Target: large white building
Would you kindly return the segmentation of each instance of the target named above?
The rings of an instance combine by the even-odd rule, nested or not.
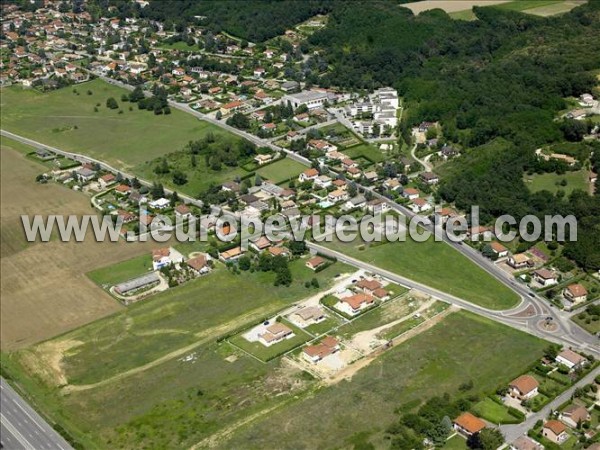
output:
[[[372,134],[374,124],[378,124],[382,127],[387,126],[394,129],[398,123],[397,112],[399,105],[399,98],[396,90],[392,88],[386,87],[377,90],[369,96],[368,100],[351,104],[345,108],[346,115],[356,119],[352,121],[353,125],[355,131],[362,134]],[[373,116],[373,121],[361,120],[362,114],[368,114]]]
[[[325,102],[329,101],[333,99],[332,94],[327,93],[329,92],[312,90],[310,91],[302,91],[302,92],[285,95],[283,99],[283,103],[285,104],[289,101],[294,109],[296,109],[302,105],[306,105],[310,109],[318,108],[324,106]]]

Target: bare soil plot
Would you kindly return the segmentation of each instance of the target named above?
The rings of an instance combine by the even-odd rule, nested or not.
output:
[[[118,303],[86,277],[85,273],[95,268],[103,266],[150,251],[152,243],[129,245],[122,242],[100,244],[90,239],[80,243],[60,243],[57,239],[47,243],[27,243],[21,227],[20,214],[89,214],[93,212],[85,196],[54,184],[39,185],[33,180],[44,168],[13,149],[3,145],[0,155],[1,169],[1,204],[0,208],[1,226],[1,257],[0,310],[2,350],[14,350],[52,337],[115,312],[122,308]]]

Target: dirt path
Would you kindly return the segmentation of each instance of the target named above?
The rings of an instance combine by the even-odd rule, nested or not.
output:
[[[323,385],[333,385],[343,380],[350,380],[358,371],[367,366],[375,359],[391,347],[381,347],[362,359],[356,361],[331,377],[323,380]],[[427,321],[400,336],[392,341],[393,346],[400,344],[425,331],[431,328],[442,321],[449,314],[458,310],[459,308],[455,306],[451,306],[451,307]]]
[[[417,309],[411,312],[405,316],[376,328],[357,333],[347,345],[355,349],[364,354],[369,353],[373,348],[372,344],[376,343],[375,347],[379,347],[387,341],[377,338],[377,335],[383,331],[409,319],[415,314],[424,312],[436,302],[433,298],[424,303]]]
[[[64,393],[83,391],[103,386],[160,365],[164,362],[180,357],[190,352],[200,345],[204,344],[217,337],[238,328],[247,323],[269,314],[275,313],[280,307],[267,306],[252,311],[233,320],[217,326],[207,329],[195,334],[198,340],[193,343],[166,354],[159,358],[148,363],[120,373],[111,377],[95,383],[82,385],[68,385],[63,388]]]
[[[252,415],[238,421],[199,442],[191,447],[191,450],[196,450],[200,448],[213,448],[228,438],[236,431],[240,428],[276,410],[288,403],[289,399],[278,404],[259,411]],[[382,347],[369,355],[353,363],[345,369],[339,372],[333,377],[326,379],[322,379],[320,383],[314,386],[313,390],[317,390],[322,386],[330,386],[344,380],[350,380],[355,373],[367,366],[388,349]],[[394,345],[402,343],[440,323],[447,315],[460,309],[455,306],[451,307],[411,330],[405,333],[393,341]],[[297,367],[302,370],[307,369],[298,363]],[[296,363],[290,359],[286,362],[294,364]],[[386,325],[378,328],[384,328],[390,325]]]

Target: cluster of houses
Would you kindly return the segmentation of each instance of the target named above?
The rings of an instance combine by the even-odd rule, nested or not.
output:
[[[374,278],[364,278],[354,283],[350,289],[345,289],[333,295],[338,301],[333,305],[333,309],[343,314],[348,317],[353,317],[357,316],[378,303],[388,300],[391,294],[385,287],[384,283]]]
[[[597,431],[587,426],[581,426],[589,423],[592,417],[590,411],[594,408],[575,400],[570,402],[543,422],[538,434],[553,444],[562,445],[575,433],[584,434],[586,439],[590,439],[596,435]],[[523,404],[539,395],[540,382],[533,375],[522,375],[508,384],[507,396],[523,402]],[[460,434],[468,438],[495,424],[490,424],[469,412],[464,412],[453,420],[453,427]],[[587,366],[589,362],[585,357],[569,349],[564,349],[555,357],[553,364],[566,366],[571,372]],[[522,435],[509,445],[510,450],[544,450],[545,446],[529,435]],[[595,448],[593,445],[587,449]],[[546,361],[547,365],[552,362]]]

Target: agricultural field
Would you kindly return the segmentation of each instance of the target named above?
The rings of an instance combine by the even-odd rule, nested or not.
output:
[[[36,375],[36,381],[29,380],[28,391],[34,392],[52,416],[58,415],[76,438],[86,442],[86,433],[105,446],[112,440],[126,447],[147,444],[154,448],[186,443],[191,445],[198,438],[219,428],[227,416],[238,418],[251,414],[255,405],[283,401],[274,395],[283,392],[289,394],[313,379],[297,369],[281,367],[274,361],[267,365],[249,357],[226,342],[216,343],[217,337],[238,331],[264,319],[297,300],[318,294],[319,290],[305,287],[304,282],[316,277],[323,290],[340,273],[353,272],[350,267],[337,263],[316,274],[305,267],[303,259],[289,263],[295,282],[289,287],[273,287],[274,274],[261,272],[234,274],[220,266],[210,274],[131,306],[118,313],[47,342],[3,357],[3,365],[16,376]],[[108,281],[109,270],[91,272],[94,279]],[[136,258],[128,262],[133,269],[143,267],[143,258]],[[247,396],[249,402],[242,408],[237,403]],[[130,407],[122,408],[123,402],[129,402]],[[64,397],[61,389],[66,389],[69,395]],[[164,429],[172,429],[174,433],[164,433]],[[146,395],[150,391],[157,395]]]
[[[439,242],[434,242],[432,237],[427,241],[419,243],[407,237],[405,242],[384,243],[372,245],[354,242],[344,243],[337,241],[322,244],[332,249],[398,274],[490,309],[503,310],[517,305],[519,299],[517,295],[482,269],[446,244]]]
[[[560,190],[564,191],[566,196],[567,196],[573,191],[578,189],[587,192],[589,187],[588,180],[588,170],[578,170],[580,171],[568,172],[562,175],[554,173],[534,174],[530,176],[526,175],[525,176],[524,180],[530,191],[535,192],[546,190],[554,194]],[[566,180],[566,183],[563,187],[563,185]]]
[[[459,395],[458,387],[463,383],[472,380],[475,386],[466,395],[485,394],[525,370],[532,361],[541,356],[546,343],[536,338],[464,312],[458,312],[450,315],[439,324],[399,346],[393,348],[354,375],[351,380],[338,383],[262,418],[235,433],[232,438],[222,444],[220,448],[240,448],[250,444],[254,448],[264,448],[276,441],[279,448],[297,448],[297,443],[302,442],[305,448],[345,448],[359,435],[368,437],[368,441],[376,448],[384,448],[383,430],[400,418],[394,410],[412,410],[431,397],[444,394]],[[486,364],[481,364],[481,358],[488,354],[490,348],[494,348],[495,359],[486,359]],[[372,420],[375,415],[378,419],[375,425]],[[470,351],[459,351],[466,348]]]
[[[1,267],[2,277],[0,306],[2,351],[14,350],[55,336],[120,310],[122,306],[88,279],[84,273],[100,266],[112,264],[120,260],[131,258],[150,251],[149,244],[128,245],[123,242],[115,243],[96,243],[92,238],[80,243],[61,243],[55,236],[47,243],[27,243],[21,224],[20,214],[93,214],[88,198],[81,194],[52,183],[43,185],[35,183],[35,177],[47,168],[25,156],[31,149],[3,138],[0,152],[1,170],[0,180],[1,184]]]
[[[525,13],[545,17],[565,13],[585,2],[576,0],[512,0],[514,1],[492,2],[485,4],[479,1],[477,6],[494,6],[501,9],[524,12]],[[476,17],[472,10],[472,6],[463,10],[455,10],[449,14],[453,19],[464,20],[475,20]]]
[[[52,146],[98,158],[125,170],[141,163],[180,149],[191,140],[200,139],[209,132],[231,139],[232,135],[213,125],[201,121],[186,113],[173,109],[170,115],[155,115],[150,111],[138,110],[137,105],[121,101],[121,96],[128,91],[98,79],[70,88],[65,88],[46,93],[14,86],[2,89],[1,108],[2,127],[9,131]],[[113,110],[106,107],[106,100],[113,96],[121,108]],[[98,112],[93,111],[98,103]]]

